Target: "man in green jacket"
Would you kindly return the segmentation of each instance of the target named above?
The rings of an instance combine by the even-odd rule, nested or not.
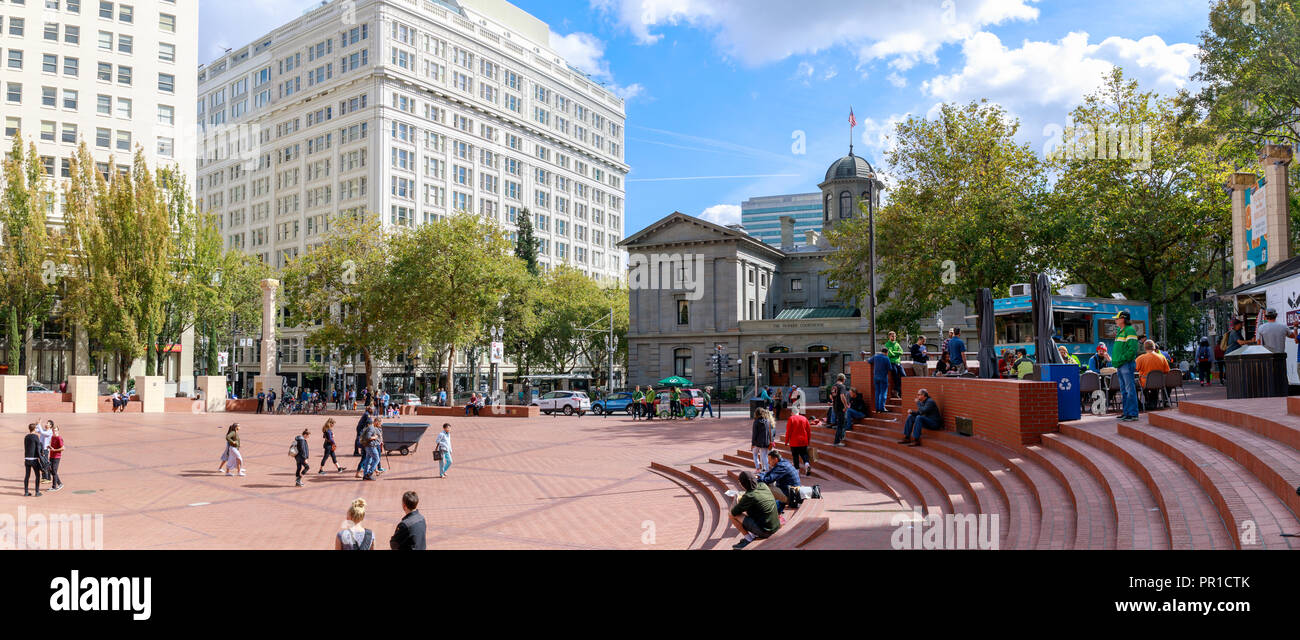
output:
[[[901,398],[901,378],[902,374],[901,359],[903,353],[903,349],[901,345],[897,340],[897,333],[891,330],[888,335],[888,339],[884,344],[891,366],[889,382],[889,395],[895,397]]]
[[[755,481],[749,471],[742,471],[739,475],[739,481],[745,492],[730,509],[730,522],[746,537],[731,547],[736,550],[742,549],[757,538],[766,539],[775,533],[781,526],[780,518],[775,498],[767,484]]]
[[[1112,366],[1116,368],[1121,388],[1123,412],[1120,421],[1138,421],[1138,403],[1135,378],[1136,372],[1136,358],[1138,354],[1139,344],[1137,333],[1130,323],[1130,313],[1126,310],[1118,313],[1115,318],[1118,328],[1112,352]]]
[[[634,422],[642,415],[643,405],[645,399],[645,395],[638,384],[635,388],[632,398],[632,414]]]

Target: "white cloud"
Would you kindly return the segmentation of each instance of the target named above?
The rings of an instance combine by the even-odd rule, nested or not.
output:
[[[741,219],[741,207],[738,205],[726,204],[719,204],[707,208],[697,217],[721,225],[739,224]]]
[[[682,24],[713,31],[716,45],[727,55],[753,67],[800,54],[813,54],[839,45],[849,46],[857,50],[860,66],[886,59],[897,71],[905,71],[919,61],[932,62],[941,45],[962,41],[987,26],[1015,20],[1033,21],[1038,17],[1037,0],[965,0],[939,1],[857,0],[848,7],[840,0],[806,0],[795,6],[774,6],[772,0],[590,0],[592,6],[609,14],[643,44],[657,43],[662,37],[655,29]]]
[[[904,88],[907,84],[907,79],[896,72],[892,72],[887,77],[887,79],[891,85],[897,88]]]
[[[617,96],[627,102],[643,95],[646,90],[644,86],[639,83],[634,83],[630,85],[625,85],[611,84],[607,87]]]
[[[883,121],[878,121],[873,118],[865,118],[859,121],[859,125],[862,129],[861,138],[862,144],[868,149],[878,150],[878,157],[882,157],[894,147],[896,141],[893,135],[897,124],[911,117],[910,112],[900,114],[893,114]]]
[[[607,60],[604,57],[606,44],[598,38],[588,33],[576,32],[562,36],[552,31],[550,45],[567,63],[583,71],[625,101],[629,101],[644,94],[646,89],[639,82],[628,85],[621,85],[615,82]]]

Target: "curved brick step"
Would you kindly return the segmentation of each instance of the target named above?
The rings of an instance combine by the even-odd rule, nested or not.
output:
[[[1230,531],[1220,515],[1214,503],[1190,474],[1174,461],[1156,449],[1111,431],[1109,424],[1088,429],[1073,425],[1061,424],[1061,433],[1087,443],[1118,459],[1143,480],[1159,505],[1164,518],[1170,549],[1233,549],[1235,545]]]
[[[905,465],[883,457],[866,455],[859,451],[853,451],[847,447],[826,447],[817,447],[819,456],[829,460],[862,468],[878,470],[904,487],[906,498],[912,507],[921,507],[923,514],[938,513],[951,513],[951,501],[947,494],[937,482],[926,477]]]
[[[847,440],[853,444],[866,443],[902,451],[910,455],[930,459],[937,464],[944,464],[960,475],[973,492],[977,495],[980,512],[998,515],[1001,525],[1000,548],[1032,548],[1037,526],[1038,516],[1032,509],[1032,496],[1023,485],[1018,486],[1020,503],[1015,505],[1010,501],[1002,479],[1012,481],[1013,474],[1005,472],[999,467],[996,474],[982,462],[945,443],[929,441],[922,447],[908,447],[898,444],[896,440],[880,435],[865,433],[851,433]]]
[[[841,451],[857,449],[855,450],[892,461],[907,468],[923,478],[942,494],[945,500],[946,513],[973,513],[978,514],[980,510],[976,495],[961,475],[957,472],[919,456],[909,456],[895,449],[861,443],[856,447],[845,446]],[[820,439],[819,451],[826,449],[834,450],[831,444],[834,435],[826,434],[816,434],[813,439]]]
[[[1025,457],[1042,466],[1064,487],[1074,507],[1075,517],[1075,538],[1072,549],[1112,549],[1116,547],[1117,527],[1114,513],[1105,489],[1090,473],[1066,455],[1044,447],[1031,445],[1021,448]]]
[[[729,454],[724,454],[720,463],[717,464],[740,467],[751,470],[754,466],[752,457],[746,457],[739,452],[735,455]],[[710,462],[714,462],[712,459]]]
[[[773,537],[750,544],[756,550],[792,550],[801,548],[829,529],[829,518],[820,515],[824,512],[824,501],[811,499],[804,501],[801,505]],[[791,510],[787,509],[786,514],[792,514]]]
[[[746,465],[738,465],[735,463],[724,460],[720,460],[715,458],[710,458],[708,461],[709,463],[722,466],[745,466],[745,468],[752,467],[752,464]]]
[[[731,537],[730,530],[730,523],[728,519],[730,506],[730,499],[724,494],[730,487],[712,470],[703,468],[698,465],[690,465],[689,470],[690,475],[699,480],[702,486],[706,487],[718,508],[718,516],[708,539],[702,547],[706,549],[723,548]]]
[[[814,473],[830,475],[870,490],[880,490],[888,497],[896,501],[905,509],[921,508],[923,512],[927,510],[926,494],[905,474],[887,465],[870,465],[840,457],[833,453],[829,455],[818,449],[818,461],[813,464]],[[779,442],[774,446],[789,458],[791,452],[786,444]]]
[[[1231,458],[1246,468],[1295,514],[1300,514],[1300,495],[1296,492],[1300,483],[1300,451],[1271,438],[1260,435],[1249,429],[1230,425],[1191,415],[1169,412],[1159,412],[1148,415],[1148,421],[1153,426],[1168,429],[1212,447]]]
[[[1116,525],[1116,549],[1169,549],[1170,534],[1159,503],[1140,476],[1106,451],[1079,439],[1058,433],[1047,433],[1042,436],[1044,447],[1061,453],[1089,472],[1101,485],[1106,494]]]
[[[696,504],[700,519],[696,534],[689,548],[694,549],[709,548],[709,544],[718,530],[718,523],[721,516],[721,507],[712,491],[700,481],[689,474],[669,465],[652,462],[649,469],[684,488]]]
[[[1198,483],[1215,504],[1237,547],[1243,549],[1300,549],[1300,541],[1281,537],[1280,533],[1294,533],[1300,530],[1300,524],[1290,510],[1245,468],[1214,448],[1173,431],[1140,422],[1118,424],[1118,434],[1135,440],[1164,454],[1182,466]]]
[[[936,441],[966,450],[973,456],[984,460],[992,468],[1008,472],[1027,488],[1032,498],[1032,510],[1037,512],[1037,533],[1033,540],[1033,549],[1072,549],[1076,536],[1075,532],[1076,516],[1072,499],[1064,485],[1044,467],[1027,458],[1021,453],[997,443],[982,439],[963,436],[947,431],[927,431],[924,435],[932,444]],[[887,429],[872,427],[866,432],[885,438],[897,438],[901,436],[901,429]]]
[[[1178,404],[1179,413],[1195,416],[1249,430],[1258,435],[1278,441],[1300,451],[1300,417],[1288,411],[1292,403],[1300,408],[1300,397],[1292,398],[1265,398],[1218,401],[1214,405],[1189,401]]]

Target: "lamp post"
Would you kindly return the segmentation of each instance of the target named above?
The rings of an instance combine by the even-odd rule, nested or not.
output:
[[[495,405],[497,400],[497,395],[499,391],[497,381],[498,368],[500,360],[498,348],[502,342],[504,337],[504,327],[497,325],[493,325],[489,331],[492,343],[489,350],[490,358],[490,393]]]

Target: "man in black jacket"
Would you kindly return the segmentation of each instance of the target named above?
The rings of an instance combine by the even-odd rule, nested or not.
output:
[[[390,549],[395,550],[426,550],[426,523],[423,515],[418,512],[418,495],[413,491],[406,491],[402,497],[403,508],[406,514],[398,524],[394,533],[390,540]]]
[[[372,418],[371,415],[372,409],[367,407],[358,422],[356,430],[357,435],[354,447],[354,456],[361,456],[361,438],[364,431],[371,423]]]
[[[904,430],[904,438],[898,443],[913,446],[921,446],[921,428],[942,429],[941,417],[935,401],[928,393],[927,389],[919,389],[916,398],[917,409],[909,411]]]
[[[35,432],[37,428],[37,423],[29,423],[28,428],[29,432],[24,438],[24,497],[33,495],[28,489],[28,481],[31,476],[35,475],[35,497],[42,496],[40,489],[42,468],[41,463],[42,448],[40,438]]]
[[[307,438],[310,434],[310,429],[304,429],[302,433],[295,438],[295,445],[297,449],[297,453],[295,457],[296,465],[295,473],[296,481],[296,486],[304,486],[302,477],[303,473],[308,473],[310,466],[307,461],[309,456]]]

